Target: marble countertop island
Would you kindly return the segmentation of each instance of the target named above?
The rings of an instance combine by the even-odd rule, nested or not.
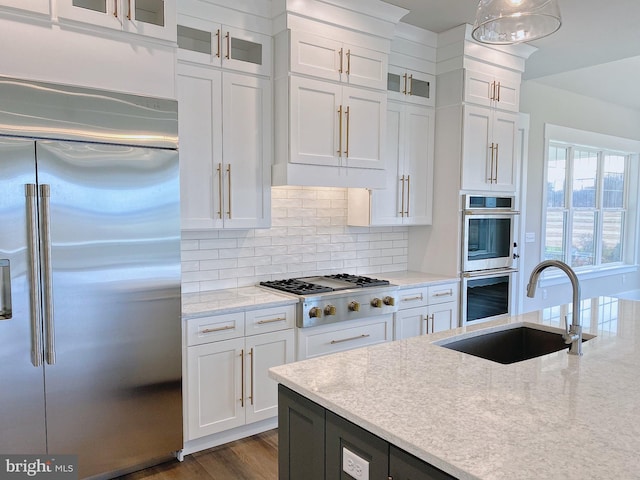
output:
[[[431,464],[460,479],[506,480],[575,479],[640,479],[640,317],[640,302],[607,297],[583,300],[582,322],[585,332],[597,336],[583,344],[583,357],[576,357],[563,351],[508,365],[504,365],[448,349],[433,343],[455,335],[473,335],[480,330],[501,328],[505,325],[526,322],[557,326],[567,307],[561,306],[450,331],[367,347],[277,367],[269,371],[272,378],[315,402]]]

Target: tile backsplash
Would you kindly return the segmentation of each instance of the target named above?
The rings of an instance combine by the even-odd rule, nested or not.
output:
[[[351,227],[346,225],[347,213],[347,190],[343,188],[287,187],[272,187],[272,227],[268,229],[189,231],[182,231],[182,293],[240,287],[254,285],[260,281],[321,274],[346,273],[367,275],[407,269],[408,227]]]

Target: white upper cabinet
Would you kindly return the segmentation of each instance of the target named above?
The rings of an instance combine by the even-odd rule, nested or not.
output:
[[[178,57],[182,60],[221,67],[227,69],[260,75],[270,76],[272,67],[272,48],[270,36],[218,23],[209,22],[194,17],[179,15],[177,30],[179,50]]]
[[[464,99],[467,102],[509,111],[519,112],[519,75],[508,72],[504,72],[497,75],[466,69],[465,71],[464,90]]]
[[[85,23],[175,42],[176,38],[176,18],[175,1],[155,0],[57,0],[57,14],[59,18],[81,22]]]
[[[465,105],[463,122],[464,126],[463,133],[462,190],[468,190],[501,191],[510,192],[516,191],[518,169],[516,151],[516,140],[518,116],[514,113],[497,111],[489,108],[472,105]]]
[[[387,54],[316,35],[305,31],[291,31],[290,48],[291,55],[290,62],[290,68],[291,72],[323,78],[334,81],[340,82],[382,90],[386,88],[387,60]]]
[[[4,7],[8,7],[26,11],[28,12],[42,14],[50,14],[50,0],[0,0],[0,8]]]
[[[389,65],[387,81],[388,99],[431,106],[435,106],[435,76],[430,74],[420,72],[392,65]]]

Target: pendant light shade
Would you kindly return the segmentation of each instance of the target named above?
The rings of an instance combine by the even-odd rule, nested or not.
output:
[[[541,38],[550,35],[559,29],[561,25],[561,18],[558,0],[479,0],[475,21],[472,32],[472,37],[476,40],[483,43],[502,45],[526,42]]]

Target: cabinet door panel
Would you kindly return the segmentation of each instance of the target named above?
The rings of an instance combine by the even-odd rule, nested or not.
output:
[[[452,480],[455,478],[419,459],[400,449],[393,445],[390,445],[389,452],[389,478],[396,480]]]
[[[240,338],[232,340],[220,341],[188,348],[187,360],[188,382],[188,438],[193,439],[239,426],[245,423],[244,409],[241,405],[242,363],[244,339]]]
[[[386,54],[359,47],[345,45],[343,47],[343,71],[347,71],[346,81],[353,85],[358,85],[382,90],[386,89],[387,79],[387,71]]]
[[[450,302],[430,306],[429,310],[431,319],[428,333],[434,333],[452,329],[458,327],[457,312],[457,302]]]
[[[342,46],[340,42],[308,33],[293,30],[290,34],[291,48],[291,57],[290,68],[291,72],[299,73],[324,78],[335,81],[340,81],[340,58],[339,53]],[[345,60],[343,55],[343,68],[346,69]]]
[[[462,182],[462,189],[475,189],[486,190],[490,187],[493,170],[489,146],[489,140],[491,132],[491,110],[487,108],[476,107],[468,105],[464,107],[463,132],[463,147]]]
[[[494,77],[491,75],[470,70],[465,70],[464,96],[465,102],[471,102],[478,105],[490,106],[492,102],[492,93]]]
[[[258,226],[267,226],[270,218],[270,205],[268,201],[270,180],[269,166],[270,162],[271,139],[268,128],[270,124],[270,100],[268,80],[225,72],[223,76],[223,149],[222,157],[224,170],[223,193],[223,215],[225,228],[254,228]]]
[[[406,147],[404,172],[407,176],[406,187],[407,195],[406,216],[403,223],[411,225],[424,225],[431,224],[432,220],[433,190],[433,177],[435,120],[433,109],[408,105],[406,114],[405,133],[406,137],[405,142]]]
[[[385,93],[380,93],[354,88],[345,87],[342,100],[343,108],[349,108],[343,121],[343,156],[346,161],[345,166],[363,168],[384,169],[385,161],[382,155],[384,140],[383,128],[385,129],[387,104]]]
[[[249,423],[276,416],[278,407],[278,393],[277,382],[268,376],[269,368],[285,364],[294,361],[294,334],[293,330],[282,331],[246,337],[246,350],[248,369],[246,369],[246,380],[245,391],[248,395],[245,401],[247,406],[246,413],[246,422]]]
[[[394,322],[394,340],[398,340],[426,334],[427,332],[427,307],[420,307],[396,312]]]
[[[119,16],[121,12],[115,10],[120,8],[120,0],[113,1],[109,0],[59,0],[57,3],[57,13],[60,18],[68,19],[115,29],[122,30],[122,24]]]
[[[128,0],[122,4],[122,10],[123,26],[124,30],[136,34],[149,36],[175,42],[177,38],[176,23],[176,2],[160,0]]]
[[[223,68],[232,69],[267,76],[271,75],[272,56],[271,37],[257,33],[244,30],[224,25],[222,25],[221,31],[220,48]]]
[[[221,201],[222,197],[222,156],[221,73],[207,68],[179,64],[177,82],[179,115],[181,206],[182,229],[200,229],[219,228],[223,226]]]
[[[340,144],[339,139],[339,116],[338,109],[341,103],[341,86],[329,83],[296,77],[290,77],[291,94],[290,113],[291,142],[290,147],[290,161],[294,163],[335,166],[339,164],[337,150]]]
[[[516,183],[516,147],[515,142],[517,131],[517,115],[503,112],[495,112],[493,126],[493,141],[498,145],[494,162],[495,180],[493,186],[493,191],[515,191]]]

